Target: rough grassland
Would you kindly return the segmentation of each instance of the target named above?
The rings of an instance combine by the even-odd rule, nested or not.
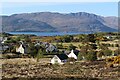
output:
[[[65,80],[63,79],[70,80],[75,80],[73,79],[80,80],[119,80],[120,78],[120,69],[119,65],[118,67],[109,68],[106,66],[106,62],[104,61],[87,62],[80,61],[80,62],[71,63],[67,63],[63,65],[53,65],[49,64],[50,60],[50,58],[43,58],[38,61],[38,63],[36,59],[24,58],[18,58],[14,59],[2,59],[3,63],[3,65],[2,72],[3,70],[2,76],[3,80],[12,80],[10,79],[17,80],[49,80],[57,80],[55,79],[61,80]]]

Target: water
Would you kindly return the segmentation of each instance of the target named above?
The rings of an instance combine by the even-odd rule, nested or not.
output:
[[[14,34],[24,34],[29,35],[30,33],[30,35],[43,36],[59,36],[66,35],[70,35],[83,34],[89,34],[85,32],[86,33],[80,32],[66,32],[68,33],[64,32],[7,32],[7,33],[16,35]]]

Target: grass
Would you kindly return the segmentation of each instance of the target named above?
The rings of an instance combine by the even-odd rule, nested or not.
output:
[[[78,48],[79,50],[79,45],[84,45],[80,42],[72,42],[68,43],[62,43],[62,44],[65,48],[69,46],[71,44],[72,44]],[[58,43],[53,43],[51,44],[56,45]],[[60,42],[59,44],[61,44]]]

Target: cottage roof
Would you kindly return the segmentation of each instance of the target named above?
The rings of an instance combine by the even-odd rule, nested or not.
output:
[[[79,53],[79,50],[73,50],[74,53],[77,57]]]
[[[21,44],[24,49],[26,48],[26,46],[22,44]]]
[[[9,46],[0,44],[0,51],[3,50],[5,50],[9,48]]]
[[[57,54],[57,56],[58,56],[60,60],[64,60],[68,58],[69,57],[65,54]]]

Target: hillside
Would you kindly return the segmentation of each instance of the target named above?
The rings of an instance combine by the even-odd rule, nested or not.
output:
[[[9,16],[2,16],[2,21],[3,31],[37,31],[44,32],[49,31],[49,32],[53,31],[64,32],[92,32],[90,31],[97,32],[111,32],[116,31],[117,27],[118,27],[117,24],[117,17],[105,17],[97,15],[84,12],[73,13],[65,14],[58,13],[46,12],[39,12],[37,13],[30,13],[16,14]]]

